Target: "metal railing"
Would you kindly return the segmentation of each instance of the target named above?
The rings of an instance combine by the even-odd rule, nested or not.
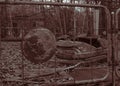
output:
[[[44,2],[0,2],[0,5],[42,5],[46,6],[44,5],[55,6],[64,6],[75,7],[79,7],[94,8],[99,8],[97,9],[101,8],[104,9],[107,21],[106,26],[108,27],[106,28],[107,34],[107,38],[108,42],[107,49],[107,64],[109,65],[111,62],[112,57],[111,54],[112,51],[111,46],[111,16],[109,10],[108,11],[107,7],[100,5],[95,5],[81,4],[66,3],[58,3]],[[110,69],[108,65],[106,68],[107,73],[106,71],[106,73],[103,77],[99,78],[93,78],[86,80],[82,80],[74,81],[73,83],[69,82],[71,83],[59,83],[65,85],[70,84],[74,84],[89,83],[103,81],[107,79],[110,74],[110,70],[108,69]],[[74,29],[74,33],[72,34],[76,34],[76,29]],[[94,70],[94,68],[90,67],[90,70]],[[22,42],[23,40],[23,34],[22,36]],[[22,31],[23,33],[23,30]],[[101,68],[102,70],[102,67]]]
[[[116,66],[115,64],[116,72],[117,76],[120,77],[120,70],[119,72],[120,69],[119,65],[120,63],[119,64],[120,60],[119,52],[120,54],[119,50],[120,52],[119,47],[119,38],[118,40],[119,34],[119,18],[120,8],[118,9],[117,10],[115,14],[115,26],[116,24],[115,29],[117,32],[115,36],[114,35],[115,40],[116,40],[114,44],[115,52],[115,61],[117,64]]]

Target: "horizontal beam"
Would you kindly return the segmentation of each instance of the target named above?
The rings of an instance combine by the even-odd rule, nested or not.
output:
[[[51,2],[32,2],[24,1],[20,2],[22,1],[17,2],[19,1],[12,2],[8,2],[2,1],[4,2],[0,2],[1,5],[47,5],[60,6],[69,6],[76,7],[74,6],[81,7],[88,7],[99,8],[103,8],[105,7],[101,5],[97,5],[83,4],[69,3],[65,3]]]

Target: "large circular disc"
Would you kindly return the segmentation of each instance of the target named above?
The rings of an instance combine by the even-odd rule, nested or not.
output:
[[[55,53],[56,41],[55,37],[51,31],[47,29],[43,28],[37,28],[39,29],[34,29],[29,32],[29,33],[25,35],[23,45],[23,53],[25,57],[26,58],[32,62],[38,64],[38,63],[42,63],[48,61],[54,54]]]

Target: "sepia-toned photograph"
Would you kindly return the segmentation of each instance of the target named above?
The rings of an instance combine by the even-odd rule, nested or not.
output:
[[[0,0],[0,86],[120,86],[120,64],[119,66],[120,58],[120,24],[120,0]]]

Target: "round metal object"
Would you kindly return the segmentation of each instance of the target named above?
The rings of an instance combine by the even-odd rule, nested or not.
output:
[[[43,28],[37,28],[39,29],[34,29],[29,32],[29,33],[25,35],[23,43],[23,53],[25,57],[26,58],[32,62],[36,64],[45,62],[47,61],[54,55],[56,47],[56,40],[54,35],[50,30]]]

